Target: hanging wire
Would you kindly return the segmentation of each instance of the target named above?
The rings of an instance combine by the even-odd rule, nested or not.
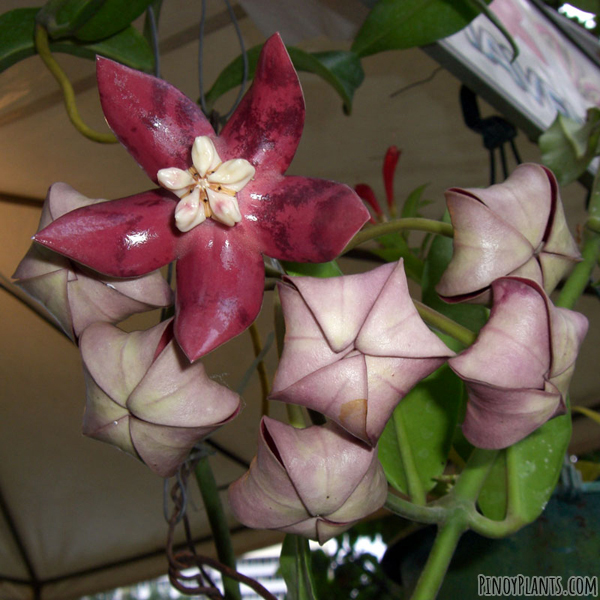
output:
[[[160,79],[160,59],[158,43],[157,25],[154,10],[152,5],[148,5],[147,10],[151,41],[152,49],[154,57],[154,75]]]
[[[238,95],[232,106],[223,119],[226,121],[234,112],[242,98],[248,78],[249,67],[247,54],[241,31],[239,24],[229,0],[224,0],[226,6],[231,20],[235,29],[241,51],[243,64],[243,71],[241,85]],[[206,15],[206,0],[202,0],[201,7],[201,16],[199,32],[198,57],[198,76],[200,96],[200,104],[205,115],[209,116],[204,92],[203,61],[204,34]]]

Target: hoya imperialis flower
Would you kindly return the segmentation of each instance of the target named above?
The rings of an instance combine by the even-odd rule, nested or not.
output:
[[[585,316],[567,309],[555,307],[538,283],[522,278],[501,278],[492,283],[493,304],[489,321],[481,330],[475,343],[461,354],[449,360],[450,367],[466,382],[469,395],[463,431],[468,440],[477,447],[497,449],[507,447],[521,440],[550,419],[565,412],[565,401],[579,348],[587,331],[588,322]]]
[[[471,300],[489,303],[489,286],[497,278],[510,275],[532,279],[550,293],[561,279],[580,258],[579,250],[568,229],[556,179],[550,170],[537,164],[522,164],[504,182],[485,189],[451,189],[446,192],[447,205],[454,228],[454,254],[436,289],[445,300],[452,302]]]
[[[75,340],[87,326],[96,321],[115,323],[120,322],[132,314],[170,305],[172,301],[171,289],[158,271],[153,272],[135,279],[118,279],[102,277],[88,269],[81,268],[66,258],[37,244],[33,244],[12,277],[18,280],[16,284],[45,307],[71,339]],[[101,201],[87,198],[65,183],[55,183],[49,190],[44,204],[38,230],[44,228],[63,215],[80,207],[93,205]]]
[[[172,336],[172,319],[145,331],[126,333],[106,323],[96,323],[87,328],[81,336],[80,345],[86,379],[86,406],[83,428],[83,434],[116,446],[143,461],[158,475],[168,477],[174,474],[195,444],[207,435],[236,416],[240,409],[241,400],[238,395],[208,377],[201,362],[190,364]]]
[[[387,496],[387,482],[375,448],[366,446],[332,423],[300,430],[264,416],[261,422],[258,450],[248,472],[230,486],[229,493],[230,504],[236,518],[249,528],[276,529],[318,540],[321,544],[351,527],[353,523],[381,508]]]
[[[351,188],[331,181],[284,175],[296,151],[304,121],[304,101],[298,78],[279,35],[266,41],[257,65],[254,81],[218,138],[198,106],[168,83],[105,59],[97,59],[98,85],[103,109],[109,126],[153,181],[168,187],[81,209],[58,220],[37,235],[35,241],[113,278],[140,276],[177,259],[177,280],[175,336],[190,360],[197,359],[247,328],[258,314],[262,301],[264,281],[263,254],[283,261],[322,262],[335,258],[368,218],[368,212]]]
[[[452,353],[422,321],[410,297],[402,261],[390,263],[363,274],[323,279],[307,277],[290,277],[286,279],[291,285],[279,285],[279,291],[286,323],[286,334],[283,354],[274,380],[271,398],[306,406],[322,413],[368,444],[375,445],[395,407],[414,385],[443,364]]]

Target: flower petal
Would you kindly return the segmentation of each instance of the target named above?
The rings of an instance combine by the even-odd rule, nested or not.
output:
[[[525,237],[480,202],[462,191],[450,189],[446,193],[447,202],[455,232],[453,241],[454,251],[452,259],[436,288],[437,292],[446,299],[452,297],[476,292],[488,286],[497,278],[507,275],[528,261],[533,255],[534,249]]]
[[[420,317],[410,296],[402,258],[395,266],[394,270],[384,284],[356,339],[355,346],[361,352],[375,356],[416,358],[437,357],[448,357],[454,354],[427,326]]]
[[[251,180],[255,173],[255,169],[247,160],[238,158],[229,160],[221,164],[216,171],[207,177],[208,181],[212,183],[218,183],[231,190],[238,192]]]
[[[178,191],[182,194],[188,193],[186,188],[195,185],[195,181],[189,171],[180,169],[175,167],[163,168],[157,172],[157,178],[158,182],[161,186],[174,192],[180,197],[183,196],[177,193]]]
[[[194,141],[192,148],[192,162],[195,169],[201,177],[205,177],[208,172],[216,168],[221,162],[221,160],[217,152],[213,141],[207,136],[198,136]]]
[[[212,217],[219,222],[227,226],[232,227],[243,219],[242,218],[236,198],[224,193],[216,192],[210,188],[206,190],[209,201],[210,208],[212,212]]]
[[[191,166],[190,151],[196,136],[215,136],[214,131],[198,105],[165,81],[98,56],[97,61],[97,72],[98,88],[103,111],[109,125],[120,141],[155,183],[158,170],[163,168],[176,167],[184,170]]]
[[[165,321],[147,331],[135,331],[128,334],[113,326],[106,323],[95,323],[89,326],[82,334],[80,340],[80,348],[83,361],[85,367],[97,385],[116,403],[125,408],[128,397],[143,377],[153,361],[155,352],[163,334],[170,321]]]
[[[54,222],[34,236],[35,241],[99,272],[115,277],[136,277],[156,270],[175,259],[179,236],[175,227],[173,214],[176,206],[171,194],[164,190],[153,190],[121,199],[97,204],[70,212]]]
[[[338,360],[343,357],[345,353],[337,353],[332,350],[314,316],[298,291],[289,285],[277,284],[285,319],[286,327],[283,353],[273,383],[272,394],[283,390],[307,375]]]
[[[262,253],[277,259],[301,262],[326,262],[338,256],[353,236],[369,218],[368,211],[354,191],[345,185],[326,180],[300,177],[271,178],[268,187],[261,172],[260,179],[250,182],[238,196],[245,219],[253,222],[253,230]]]
[[[587,318],[583,314],[564,308],[556,307],[548,302],[550,314],[551,341],[552,347],[552,366],[548,377],[552,378],[557,377],[574,365],[581,345],[587,333],[589,323]]]
[[[485,204],[490,210],[520,233],[529,241],[533,248],[537,248],[543,238],[551,214],[552,202],[552,187],[548,170],[540,165],[529,163],[518,166],[504,182],[496,184],[484,189],[474,189],[464,190],[467,194],[475,197]]]
[[[544,379],[550,368],[550,349],[549,320],[545,294],[535,283],[520,279],[504,278],[495,281],[492,286],[494,302],[489,320],[481,330],[475,343],[461,354],[449,360],[450,367],[463,379],[470,379],[508,388],[518,388],[522,387],[542,389],[544,385]]]
[[[279,34],[275,34],[266,41],[260,54],[253,83],[242,99],[239,105],[223,129],[220,137],[227,143],[227,154],[224,158],[244,158],[254,165],[282,174],[288,168],[295,154],[303,130],[305,111],[304,100],[298,77]]]
[[[298,289],[304,301],[314,316],[334,352],[340,352],[353,343],[382,289],[394,270],[395,264],[389,263],[365,273],[331,278],[293,277],[288,278]]]
[[[561,395],[555,391],[547,391],[535,389],[504,389],[467,380],[469,398],[465,420],[462,427],[465,437],[474,445],[480,448],[500,449],[513,445],[537,429],[552,417],[564,412],[561,402]]]
[[[175,334],[179,343],[190,360],[194,361],[245,330],[256,319],[262,303],[264,283],[264,265],[261,255],[245,243],[241,232],[227,229],[208,219],[204,224],[186,235],[187,253],[177,261],[177,284]]]
[[[190,231],[206,220],[206,214],[204,210],[204,206],[200,201],[200,190],[196,186],[189,195],[179,201],[176,207],[174,215],[177,229],[183,233]]]
[[[127,407],[133,415],[145,421],[161,425],[181,427],[206,427],[208,433],[235,416],[240,409],[241,399],[237,394],[209,378],[202,363],[190,364],[176,343],[172,340],[155,360],[141,381],[131,394],[127,402]]]

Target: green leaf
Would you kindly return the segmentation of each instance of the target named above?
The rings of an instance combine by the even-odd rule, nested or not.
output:
[[[101,55],[136,69],[152,73],[154,65],[154,56],[150,46],[142,34],[131,25],[125,29],[107,39],[95,43],[85,44],[68,40],[63,40],[50,44],[50,49],[54,52],[61,52],[70,54],[80,57],[94,60],[97,54]]]
[[[506,452],[501,450],[481,490],[478,500],[478,505],[483,515],[493,520],[500,521],[504,519],[506,515],[507,501],[507,495]]]
[[[307,538],[291,534],[287,534],[283,542],[280,559],[280,570],[287,587],[287,594],[286,598],[289,600],[315,600],[313,580],[311,569],[311,559],[309,546]]]
[[[419,217],[419,208],[430,202],[426,201],[422,201],[422,197],[423,193],[428,184],[423,184],[411,191],[403,205],[401,213],[401,218],[408,218]],[[410,232],[403,232],[407,234]]]
[[[431,490],[437,483],[435,479],[442,474],[446,463],[461,406],[464,400],[464,384],[447,365],[443,365],[409,392],[394,411],[401,413],[404,422],[410,425],[406,433],[416,466],[425,491]],[[400,492],[408,493],[408,487],[393,416],[388,422],[379,441],[379,457],[389,483]]]
[[[376,248],[370,248],[369,251],[387,262],[393,262],[403,258],[404,262],[405,271],[408,277],[417,282],[421,281],[424,266],[422,261],[415,256],[404,237],[399,232],[381,235],[377,241],[384,247]]]
[[[311,54],[294,47],[287,47],[288,52],[295,68],[300,71],[310,72],[318,75],[334,87],[343,100],[345,111],[350,114],[352,106],[352,100],[354,92],[364,79],[364,73],[358,57],[354,53],[341,51]],[[230,63],[221,73],[205,96],[206,105],[210,110],[218,98],[241,83],[243,71],[243,63],[241,55]],[[254,47],[247,51],[248,65],[248,78],[253,79],[262,44]]]
[[[86,21],[84,25],[76,30],[74,34],[77,39],[86,42],[91,42],[101,40],[111,36],[126,28],[147,9],[148,5],[152,3],[152,0],[105,0],[100,9],[94,14],[92,18]]]
[[[451,239],[441,236],[436,236],[431,245],[425,264],[422,281],[422,301],[429,306],[475,332],[479,331],[488,318],[488,312],[486,308],[480,305],[463,303],[457,304],[450,304],[443,301],[434,289],[453,256],[453,244]],[[455,351],[461,349],[460,347],[450,346]],[[444,220],[448,223],[449,219],[446,213]]]
[[[50,0],[40,9],[36,19],[38,24],[42,25],[48,32],[51,39],[58,39],[70,36],[95,14],[108,0]]]
[[[19,8],[0,15],[0,73],[14,64],[34,54],[35,50],[34,43],[35,17],[40,8]]]
[[[577,179],[586,169],[591,161],[600,151],[600,109],[595,107],[588,109],[585,123],[581,124],[558,113],[555,120],[548,130],[541,135],[538,141],[542,155],[542,162],[553,171],[561,185],[565,185]]]
[[[455,33],[470,23],[481,12],[473,3],[468,0],[380,0],[371,11],[358,33],[352,46],[352,50],[361,57],[388,50],[402,49],[429,44]],[[492,0],[486,0],[487,5]]]
[[[85,44],[67,39],[51,42],[50,47],[51,51],[71,54],[80,57],[94,60],[97,54],[110,58],[133,68],[149,72],[153,70],[154,58],[151,48],[141,34],[134,27],[128,27],[117,34],[100,42],[91,44]],[[37,8],[19,9],[0,15],[0,73],[17,62],[35,54],[34,32],[35,32]]]
[[[572,430],[571,415],[567,414],[555,418],[549,421],[522,441],[507,449],[507,463],[508,485],[514,486],[518,500],[518,506],[513,509],[526,523],[532,522],[538,518],[555,489],[562,467],[564,456],[570,440]]]
[[[343,273],[335,260],[325,263],[302,263],[283,261],[281,263],[288,275],[295,276],[307,276],[325,278],[343,275]]]

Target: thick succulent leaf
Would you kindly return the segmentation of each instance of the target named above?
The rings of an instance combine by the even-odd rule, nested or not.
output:
[[[310,72],[318,75],[331,85],[338,93],[343,101],[345,111],[349,114],[352,108],[352,101],[354,92],[361,84],[364,78],[364,73],[358,56],[352,52],[340,51],[317,53],[308,53],[298,48],[292,47],[286,47],[296,71]],[[213,106],[217,99],[231,89],[240,85],[243,75],[243,61],[241,56],[230,63],[220,74],[204,97],[209,109]],[[253,79],[262,45],[251,48],[247,51],[248,67],[248,78]]]
[[[36,21],[45,28],[53,39],[70,36],[96,13],[108,0],[48,0],[40,10],[36,17]]]
[[[97,41],[111,36],[119,32],[127,27],[147,9],[148,5],[152,3],[152,0],[105,0],[92,17],[86,21],[83,25],[75,30],[74,35],[77,39],[86,42]]]
[[[371,11],[356,37],[351,49],[361,57],[388,50],[409,48],[433,43],[462,29],[476,17],[480,11],[475,4],[465,0],[454,0],[450,3],[446,0],[380,0]]]
[[[252,182],[244,189],[243,210],[245,218],[253,220],[253,232],[260,250],[268,256],[286,261],[322,263],[336,258],[354,235],[369,218],[367,210],[353,190],[346,185],[326,180],[292,176],[266,181],[257,177],[257,182]]]
[[[421,481],[425,491],[431,490],[438,483],[435,479],[442,474],[446,464],[464,395],[464,383],[445,365],[415,386],[395,409],[394,414],[387,424],[379,440],[379,458],[383,466],[388,482],[397,490],[404,493],[409,493],[399,438],[405,435]],[[410,425],[405,431],[398,430],[396,423],[396,414],[401,416],[403,422]]]
[[[156,182],[156,175],[159,169],[174,167],[186,170],[191,164],[191,149],[196,136],[214,137],[214,131],[198,106],[178,90],[165,81],[129,68],[112,61],[99,58],[97,62],[97,75],[100,98],[106,119],[114,133],[152,180]]]
[[[221,158],[244,158],[253,164],[257,169],[272,170],[280,174],[285,172],[294,157],[303,129],[305,114],[304,98],[298,78],[280,36],[276,33],[266,41],[259,57],[253,83],[223,129],[220,136],[226,145],[229,155]]]
[[[287,593],[288,600],[314,600],[315,598],[311,564],[311,555],[308,540],[297,535],[287,534],[282,545],[280,560],[280,570],[286,583]]]
[[[35,54],[34,34],[35,28],[35,18],[40,8],[18,8],[0,15],[0,73],[19,61]]]
[[[515,486],[515,493],[519,500],[518,504],[519,514],[527,523],[532,522],[540,515],[553,492],[558,480],[571,435],[572,428],[570,415],[564,415],[551,420],[528,437],[517,444],[507,449],[508,471],[510,485]]]
[[[177,261],[177,285],[175,335],[189,360],[193,361],[242,332],[252,324],[258,314],[262,303],[264,284],[264,265],[261,255],[243,238],[242,229],[236,230],[208,221],[186,234],[187,251]]]
[[[500,521],[504,519],[506,515],[507,504],[506,457],[506,451],[500,451],[498,456],[488,475],[477,500],[478,506],[484,516],[493,520]]]
[[[176,204],[171,193],[161,190],[153,190],[123,199],[100,203],[67,213],[34,236],[35,241],[49,248],[101,273],[115,277],[136,277],[156,270],[174,260],[180,233],[175,229],[174,212]]]
[[[541,135],[538,142],[541,150],[543,163],[553,171],[561,185],[566,185],[576,179],[584,173],[590,162],[600,151],[600,109],[593,107],[588,109],[586,121],[583,125],[559,113],[550,128]]]
[[[152,71],[154,59],[150,46],[137,30],[133,27],[127,27],[115,35],[94,43],[86,44],[69,39],[62,39],[50,42],[50,51],[70,54],[83,58],[94,60],[99,55],[118,61],[135,69],[146,71]],[[26,9],[16,9],[0,15],[0,72],[6,69],[19,61],[36,54],[34,39],[35,19],[38,8]]]

